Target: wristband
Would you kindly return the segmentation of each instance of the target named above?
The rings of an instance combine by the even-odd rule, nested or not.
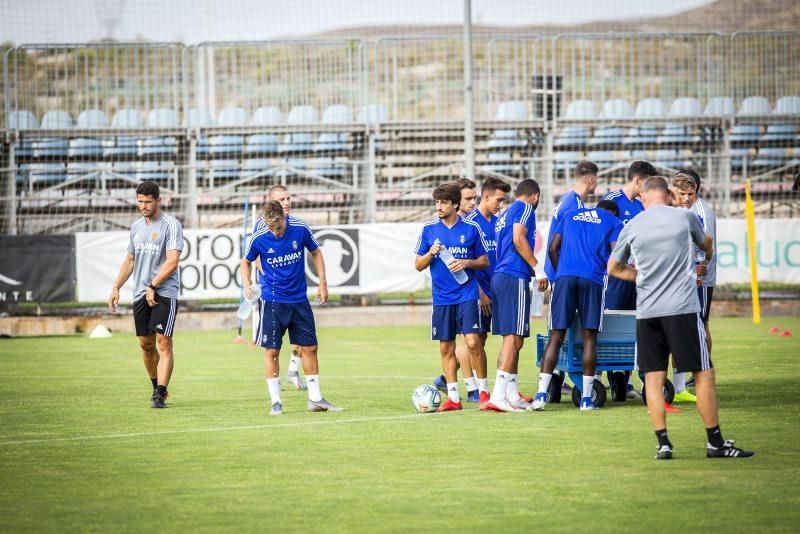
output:
[[[156,291],[157,290],[156,286],[154,286],[151,282],[150,284],[149,282],[148,287],[154,291]]]

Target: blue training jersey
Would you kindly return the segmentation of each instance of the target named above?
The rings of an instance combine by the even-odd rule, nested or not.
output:
[[[264,301],[287,303],[295,303],[307,300],[307,287],[305,273],[305,250],[314,251],[319,246],[308,226],[298,219],[289,216],[284,236],[276,237],[265,225],[252,236],[245,257],[252,262],[259,258],[264,274],[259,277],[259,282],[262,286],[261,297]]]
[[[553,230],[561,219],[564,213],[584,207],[583,203],[579,195],[573,189],[563,196],[553,212],[550,228],[548,235],[548,239],[546,251],[549,249],[553,235]],[[545,252],[545,264],[544,271],[548,279],[553,280],[555,276],[555,271],[550,263],[549,255]]]
[[[467,221],[473,222],[477,224],[481,230],[489,261],[489,267],[484,270],[480,270],[476,271],[476,277],[480,287],[486,296],[491,298],[492,294],[491,289],[491,279],[497,263],[497,253],[496,255],[497,244],[495,236],[495,228],[498,218],[493,213],[488,221],[476,208],[464,218]]]
[[[535,245],[536,228],[535,211],[532,205],[517,199],[499,216],[495,227],[497,263],[495,267],[495,273],[500,272],[529,282],[531,278],[531,267],[520,255],[513,242],[513,228],[515,224],[522,224],[527,230],[527,239],[532,251]]]
[[[616,216],[602,209],[581,208],[564,213],[550,235],[554,236],[560,234],[562,238],[554,282],[563,276],[573,276],[587,279],[604,287],[608,260],[612,250],[611,244],[616,241],[624,225]]]
[[[640,213],[644,211],[644,207],[641,201],[637,197],[630,201],[622,188],[618,190],[609,192],[603,198],[603,200],[610,200],[616,203],[619,210],[619,218],[624,225],[627,225],[630,220]]]
[[[252,236],[260,232],[267,230],[267,226],[263,217],[258,217],[255,222],[254,227],[252,232]],[[266,276],[266,272],[256,269],[256,279],[258,284],[263,288],[269,283]],[[292,215],[288,215],[288,222],[294,222],[304,224],[301,220]]]
[[[453,227],[449,228],[440,220],[425,223],[415,248],[416,255],[425,255],[436,241],[451,252],[456,259],[475,259],[487,254],[479,226],[473,222],[468,222],[459,217]],[[469,278],[466,283],[460,284],[456,281],[452,273],[438,254],[431,262],[430,267],[432,282],[433,305],[448,305],[478,299],[478,283],[473,269],[464,269]]]

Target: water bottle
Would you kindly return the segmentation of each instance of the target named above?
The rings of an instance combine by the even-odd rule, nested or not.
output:
[[[443,247],[440,249],[439,256],[440,258],[448,268],[450,263],[456,259],[451,252],[447,248]],[[468,277],[467,273],[463,270],[456,272],[451,272],[456,281],[460,284],[464,284],[468,281]]]
[[[243,320],[247,319],[252,311],[255,304],[259,301],[261,294],[261,288],[259,284],[252,284],[252,291],[253,297],[250,299],[244,298],[241,303],[237,311],[237,315],[238,319]]]
[[[532,294],[531,305],[531,316],[541,317],[543,314],[543,309],[544,299],[545,293],[535,288]]]

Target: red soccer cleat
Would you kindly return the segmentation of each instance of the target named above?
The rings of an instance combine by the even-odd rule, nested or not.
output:
[[[534,398],[523,394],[522,392],[518,392],[519,395],[521,400],[525,401],[527,403],[532,403],[533,399]]]
[[[488,402],[490,398],[490,394],[487,392],[481,391],[479,394],[479,403],[481,404],[488,403]]]
[[[666,413],[681,413],[682,410],[673,406],[669,403],[665,401],[664,405]]]
[[[485,405],[484,411],[505,412],[518,412],[525,411],[514,406],[505,399],[501,401],[495,402],[487,402]]]
[[[461,402],[454,402],[447,398],[447,401],[440,406],[437,410],[437,412],[454,411],[462,410],[462,406]]]

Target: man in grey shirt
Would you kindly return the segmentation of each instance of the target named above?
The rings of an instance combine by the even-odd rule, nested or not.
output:
[[[697,406],[706,428],[708,440],[706,450],[708,457],[749,457],[755,453],[737,448],[732,440],[723,440],[719,425],[714,371],[706,343],[696,295],[696,275],[692,243],[703,249],[707,259],[713,256],[712,237],[705,234],[696,215],[688,210],[669,207],[670,195],[667,182],[663,177],[649,177],[643,185],[642,196],[645,211],[630,221],[620,234],[608,264],[608,274],[624,280],[637,282],[636,367],[645,374],[647,405],[658,441],[657,459],[672,458],[672,447],[667,434],[663,391],[670,352],[678,372],[693,372],[696,384]],[[630,257],[635,259],[635,267],[627,264]]]
[[[116,313],[120,297],[119,290],[133,273],[134,279],[134,320],[145,367],[152,383],[151,408],[166,408],[167,389],[173,368],[173,357],[172,336],[177,309],[180,286],[178,265],[183,243],[182,227],[179,221],[161,210],[159,186],[153,182],[147,181],[140,184],[136,190],[138,208],[143,217],[134,222],[131,229],[127,255],[124,259],[108,300],[111,311]]]

